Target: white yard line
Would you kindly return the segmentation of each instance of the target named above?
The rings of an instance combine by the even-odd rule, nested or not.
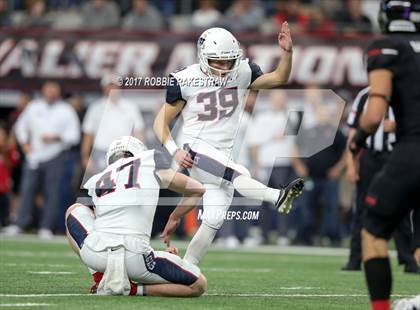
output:
[[[0,255],[2,256],[19,257],[55,257],[70,258],[79,259],[76,254],[73,253],[69,251],[70,252],[44,251],[0,251]]]
[[[210,267],[206,268],[204,267],[200,269],[204,271],[215,272],[250,272],[263,273],[267,273],[272,271],[272,269],[266,268],[255,268],[257,269],[249,268],[234,268],[214,267]]]
[[[46,275],[66,275],[75,274],[75,272],[61,271],[28,271],[29,274]]]
[[[319,297],[323,298],[334,297],[368,297],[368,295],[366,294],[268,294],[246,293],[235,293],[231,294],[227,293],[207,293],[203,295],[205,296],[209,296],[230,297],[310,297]],[[392,297],[411,297],[415,295],[396,294],[393,294]]]
[[[55,268],[71,267],[70,265],[58,264],[51,264],[33,263],[7,263],[3,265],[5,266],[16,267],[34,266],[52,267]]]
[[[52,304],[42,303],[16,303],[14,304],[0,304],[0,307],[40,307],[49,306]]]
[[[61,297],[88,296],[98,296],[93,294],[89,294],[83,293],[85,294],[69,293],[70,294],[63,293],[60,293],[56,294],[0,294],[0,297],[22,298],[45,297]]]
[[[323,298],[332,297],[367,297],[367,294],[269,294],[261,293],[263,294],[253,293],[207,293],[203,295],[206,296],[232,297],[257,297],[255,298],[264,297],[319,297]],[[88,294],[63,294],[60,293],[56,294],[0,294],[0,297],[4,297],[29,298],[38,297],[36,298],[51,297],[69,297],[92,296],[98,296],[100,295]],[[415,295],[399,294],[393,294],[392,297],[411,297]]]

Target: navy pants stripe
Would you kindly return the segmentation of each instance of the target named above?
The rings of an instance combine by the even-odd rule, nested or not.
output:
[[[84,241],[88,234],[87,230],[83,227],[83,226],[74,216],[70,214],[67,218],[67,228],[71,236],[76,242],[77,243],[79,248],[81,249],[83,245]]]
[[[150,252],[149,254],[143,256],[145,263],[146,267],[150,273],[154,273],[171,283],[177,284],[190,285],[197,281],[198,277],[193,274],[179,265],[166,258],[162,257],[155,257],[154,253]]]
[[[215,176],[220,177],[227,181],[232,182],[237,176],[241,175],[241,173],[229,167],[224,165],[216,160],[210,157],[200,153],[193,151],[188,145],[184,146],[191,156],[192,159],[195,160],[195,165],[199,168]]]

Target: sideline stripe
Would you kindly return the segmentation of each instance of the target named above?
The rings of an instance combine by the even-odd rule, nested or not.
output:
[[[307,247],[303,246],[287,246],[265,245],[252,248],[241,247],[236,249],[228,249],[216,246],[212,246],[209,250],[209,252],[239,253],[254,253],[277,254],[293,254],[300,255],[323,256],[347,256],[350,250],[346,248]],[[42,244],[49,243],[64,244],[68,243],[64,236],[55,236],[53,240],[44,241],[39,239],[36,235],[26,234],[14,237],[5,236],[0,234],[0,242],[28,242]],[[0,251],[1,255],[12,256],[32,256],[34,252],[38,256],[54,256],[58,257],[62,256],[75,258],[79,258],[69,250],[69,252],[39,252],[35,251],[31,252],[27,251]],[[174,246],[180,249],[186,249],[188,242],[176,240],[172,242]],[[159,240],[151,240],[151,247],[158,249],[162,248],[162,242]],[[389,250],[390,257],[396,257],[396,250]]]

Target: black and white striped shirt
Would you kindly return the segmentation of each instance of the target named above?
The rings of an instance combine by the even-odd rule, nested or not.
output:
[[[395,133],[388,133],[384,132],[384,121],[383,119],[375,134],[370,136],[366,141],[368,149],[370,149],[378,152],[387,151],[392,151],[393,147],[392,145],[396,142],[396,137]],[[348,117],[347,122],[348,126],[352,128],[358,128],[360,119],[363,113],[367,106],[367,102],[369,95],[369,87],[366,87],[359,92],[355,99],[350,113]],[[390,106],[386,114],[385,119],[392,121],[395,121],[395,117],[393,111]]]

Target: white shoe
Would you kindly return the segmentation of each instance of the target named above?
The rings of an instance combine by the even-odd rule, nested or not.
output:
[[[416,310],[420,309],[420,295],[417,296],[413,298],[407,298],[396,300],[393,304],[393,309],[396,310]]]
[[[218,247],[224,247],[225,239],[226,238],[220,237],[218,238],[213,242],[213,246]]]
[[[244,243],[244,247],[251,248],[256,247],[262,244],[263,243],[263,239],[258,237],[246,237],[244,240],[243,245]]]
[[[15,225],[10,225],[8,226],[3,228],[2,233],[7,236],[16,236],[22,233],[23,231],[19,226]]]
[[[230,236],[226,238],[225,238],[223,246],[226,248],[231,249],[238,248],[240,245],[240,241],[234,236]]]
[[[289,246],[290,244],[290,242],[288,238],[286,237],[279,237],[277,240],[277,245],[282,246]]]
[[[264,239],[263,241],[262,231],[260,227],[256,226],[251,226],[253,227],[250,227],[248,232],[248,236],[245,238],[243,243],[245,247],[255,247],[260,245],[263,244]]]
[[[44,228],[42,228],[38,230],[38,237],[43,240],[49,240],[53,239],[53,235],[54,236],[51,230]]]

